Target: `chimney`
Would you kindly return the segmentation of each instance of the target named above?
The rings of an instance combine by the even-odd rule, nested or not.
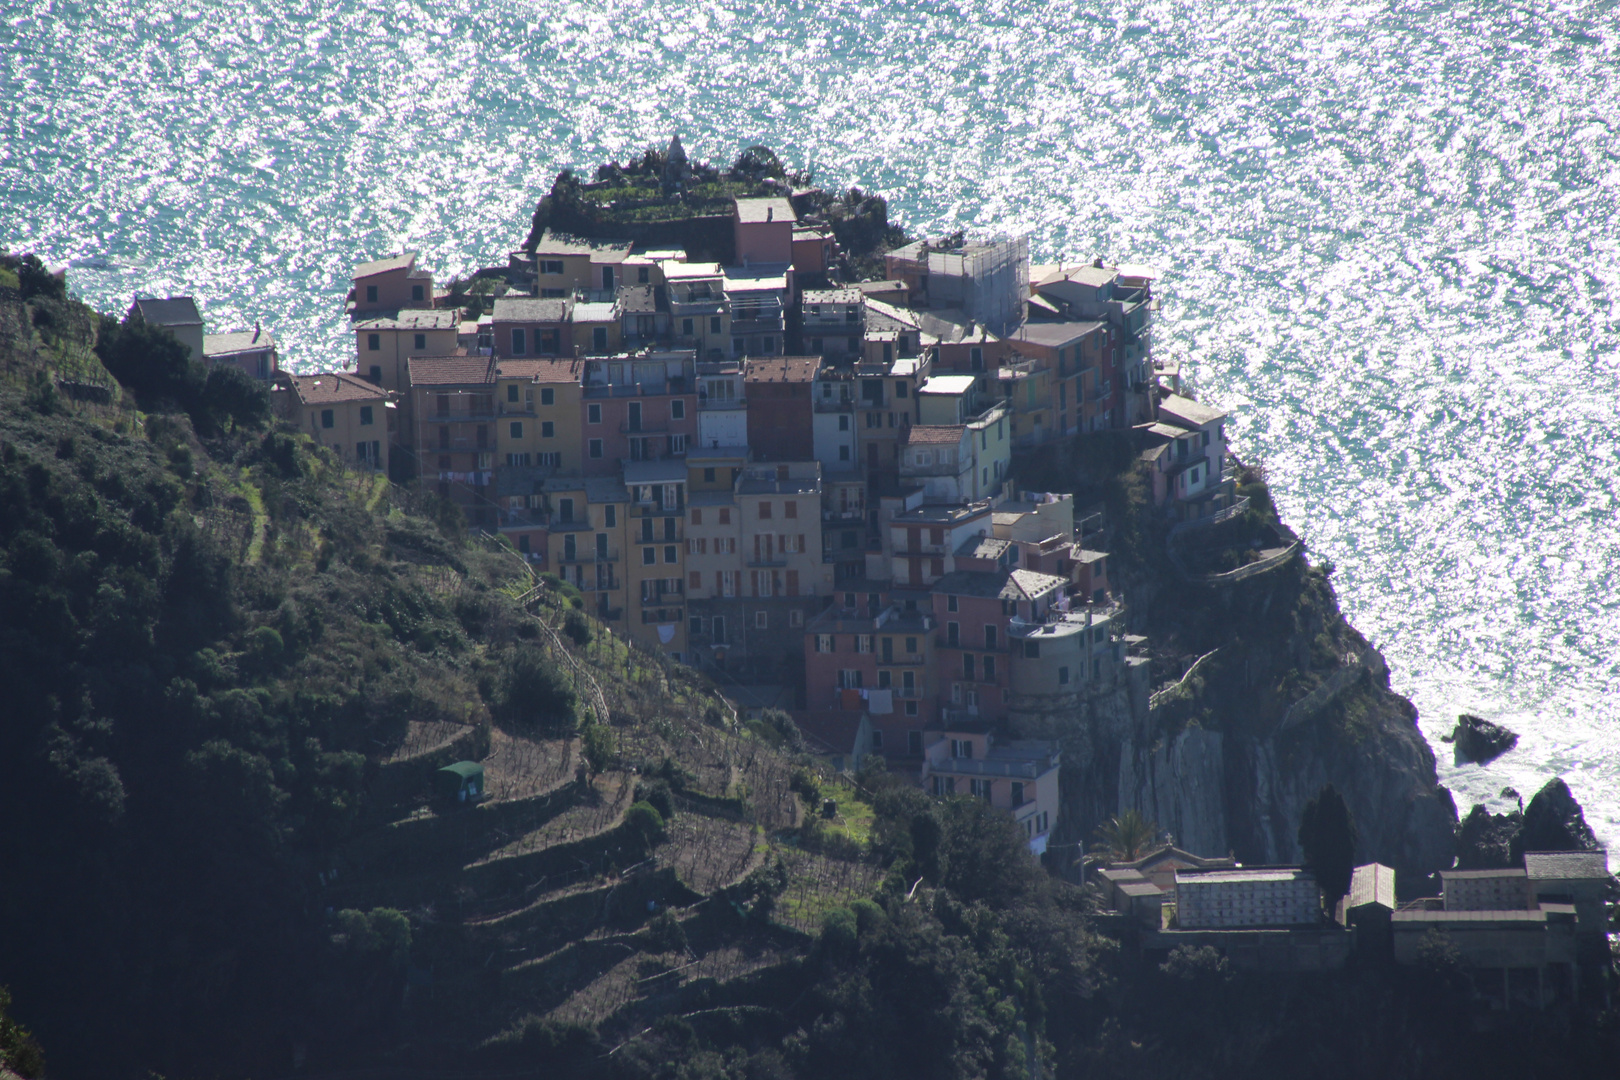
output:
[[[252,340],[256,343],[260,335],[260,323],[256,320],[255,324],[254,335]]]
[[[774,213],[774,207],[767,207],[767,221],[768,223],[773,221]]]

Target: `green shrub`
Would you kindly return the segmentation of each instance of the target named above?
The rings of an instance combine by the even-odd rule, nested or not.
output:
[[[575,722],[576,695],[561,672],[538,649],[524,645],[512,649],[505,661],[498,684],[495,712],[497,719],[513,725],[555,731],[571,729]]]
[[[589,644],[593,636],[589,621],[579,610],[572,610],[567,613],[564,622],[564,634],[578,646],[583,647]]]
[[[636,841],[645,850],[649,850],[665,838],[665,820],[651,804],[643,801],[635,803],[627,810],[622,827],[625,833]]]
[[[684,929],[672,910],[665,908],[656,915],[648,922],[645,932],[649,944],[654,951],[665,953],[684,953],[688,951],[689,943]]]

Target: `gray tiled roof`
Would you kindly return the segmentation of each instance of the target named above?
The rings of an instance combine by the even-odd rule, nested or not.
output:
[[[1602,878],[1609,877],[1606,849],[1587,852],[1526,852],[1524,856],[1526,876],[1533,880],[1560,879]]]

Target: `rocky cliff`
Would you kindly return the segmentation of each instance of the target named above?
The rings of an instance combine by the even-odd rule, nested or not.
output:
[[[1076,470],[1080,498],[1103,496],[1115,520],[1116,579],[1123,578],[1131,630],[1147,639],[1118,681],[1069,712],[1022,725],[1025,734],[1061,738],[1065,752],[1063,814],[1053,838],[1053,848],[1071,859],[1090,844],[1097,826],[1123,809],[1137,808],[1191,852],[1208,855],[1233,854],[1244,863],[1287,863],[1301,859],[1296,834],[1304,804],[1329,782],[1345,795],[1358,829],[1357,858],[1396,866],[1404,894],[1420,887],[1429,874],[1451,865],[1457,814],[1449,791],[1438,783],[1434,755],[1416,725],[1416,711],[1409,701],[1391,691],[1385,661],[1340,613],[1331,585],[1331,568],[1312,567],[1302,553],[1256,573],[1190,578],[1166,554],[1167,531],[1133,492],[1127,468],[1105,484],[1085,484],[1084,460],[1050,464],[1039,478],[1051,483],[1065,467]],[[1267,504],[1259,527],[1280,529]]]

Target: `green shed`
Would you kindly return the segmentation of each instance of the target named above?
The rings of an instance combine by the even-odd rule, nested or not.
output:
[[[461,761],[439,769],[436,773],[437,790],[442,796],[464,802],[476,800],[484,793],[484,767],[473,761]]]

